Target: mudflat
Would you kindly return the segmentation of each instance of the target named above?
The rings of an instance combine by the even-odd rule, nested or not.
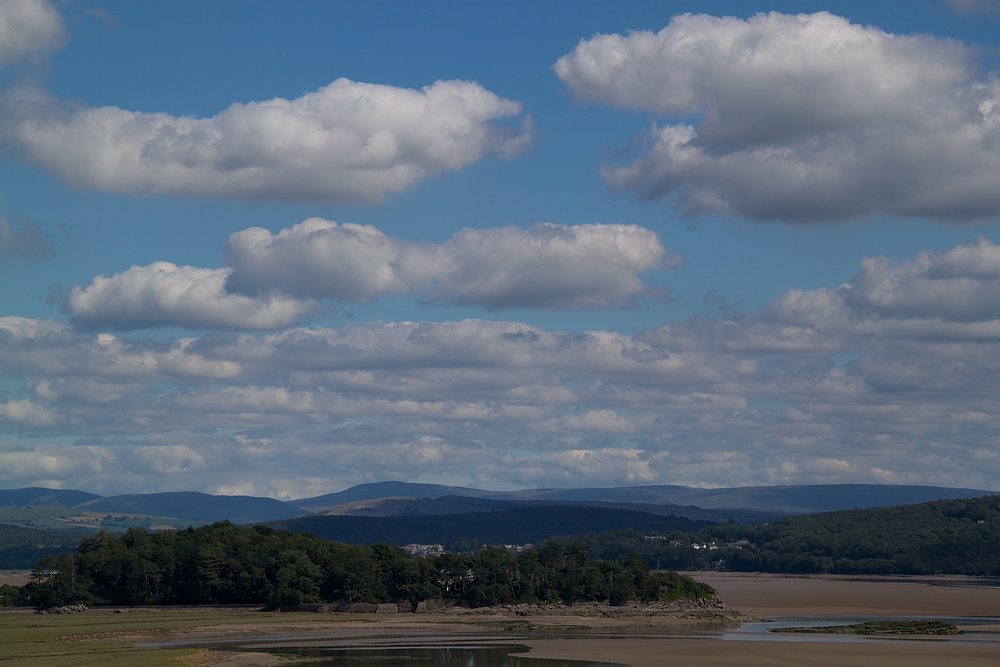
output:
[[[741,667],[746,666],[765,667],[994,667],[1000,663],[1000,646],[961,644],[950,642],[916,641],[910,642],[873,640],[853,643],[824,641],[791,642],[666,639],[625,639],[619,640],[597,639],[529,640],[522,642],[531,646],[530,657],[610,662],[630,665],[634,667]]]
[[[765,617],[806,615],[811,616],[860,616],[875,615],[898,616],[1000,616],[1000,580],[966,577],[857,577],[830,575],[789,575],[693,572],[688,574],[716,589],[729,606],[750,615]]]
[[[31,572],[30,570],[0,570],[0,585],[7,585],[22,586],[28,583]]]

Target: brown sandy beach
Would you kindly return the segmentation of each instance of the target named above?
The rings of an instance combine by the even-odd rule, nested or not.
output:
[[[31,570],[0,570],[0,585],[9,585],[22,586],[29,582]]]
[[[992,581],[961,577],[854,577],[831,575],[793,575],[687,572],[692,576],[716,589],[729,606],[750,615],[765,617],[803,615],[830,616],[884,615],[914,616],[1000,616],[1000,580]]]

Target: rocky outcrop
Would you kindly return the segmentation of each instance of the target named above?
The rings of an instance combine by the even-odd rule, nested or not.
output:
[[[83,612],[87,610],[87,606],[82,604],[77,605],[64,606],[38,610],[37,613],[44,614],[71,614]]]

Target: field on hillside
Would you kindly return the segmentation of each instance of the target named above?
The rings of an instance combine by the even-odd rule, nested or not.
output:
[[[32,528],[59,530],[102,529],[111,532],[124,532],[130,528],[139,527],[148,530],[181,529],[191,525],[197,526],[204,525],[204,521],[187,521],[167,517],[136,514],[97,512],[83,512],[73,509],[50,507],[0,507],[0,523]]]

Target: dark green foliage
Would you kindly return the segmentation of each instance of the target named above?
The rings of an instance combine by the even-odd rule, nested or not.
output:
[[[537,544],[559,534],[583,534],[609,530],[628,529],[644,531],[695,531],[714,524],[706,521],[698,521],[672,515],[667,516],[615,508],[580,506],[531,506],[502,511],[430,516],[380,517],[316,515],[268,523],[274,527],[295,532],[308,532],[326,539],[358,544],[385,542],[401,546],[411,543],[430,543],[451,544],[462,538],[479,541],[485,544]]]
[[[619,604],[629,599],[656,600],[697,599],[714,595],[712,588],[671,572],[650,572],[642,558],[635,557],[605,562],[590,561],[586,544],[572,544],[565,548],[553,541],[515,557],[502,550],[487,548],[470,557],[453,554],[422,558],[408,556],[402,549],[382,543],[371,546],[350,545],[327,541],[308,534],[287,533],[264,526],[248,528],[223,522],[196,529],[148,534],[136,528],[119,537],[103,532],[83,541],[75,553],[43,558],[24,590],[34,605],[45,607],[82,603],[93,605],[212,604],[266,604],[272,607],[307,603],[412,602],[435,598],[459,599],[475,606],[541,601],[609,600]]]
[[[0,608],[16,606],[20,606],[25,600],[21,587],[4,584],[0,586]]]
[[[886,508],[842,511],[792,517],[764,526],[742,526],[732,523],[714,526],[695,533],[666,533],[663,540],[648,540],[635,531],[616,531],[559,540],[581,539],[591,547],[596,558],[609,559],[635,553],[652,566],[676,569],[705,569],[722,566],[726,570],[801,573],[883,574],[954,574],[988,576],[1000,576],[1000,495],[973,499],[949,500]],[[715,542],[719,548],[694,550],[691,544]],[[745,539],[751,544],[739,550],[725,546]]]
[[[36,529],[0,523],[0,569],[28,569],[33,567],[42,556],[71,552],[88,533]]]

